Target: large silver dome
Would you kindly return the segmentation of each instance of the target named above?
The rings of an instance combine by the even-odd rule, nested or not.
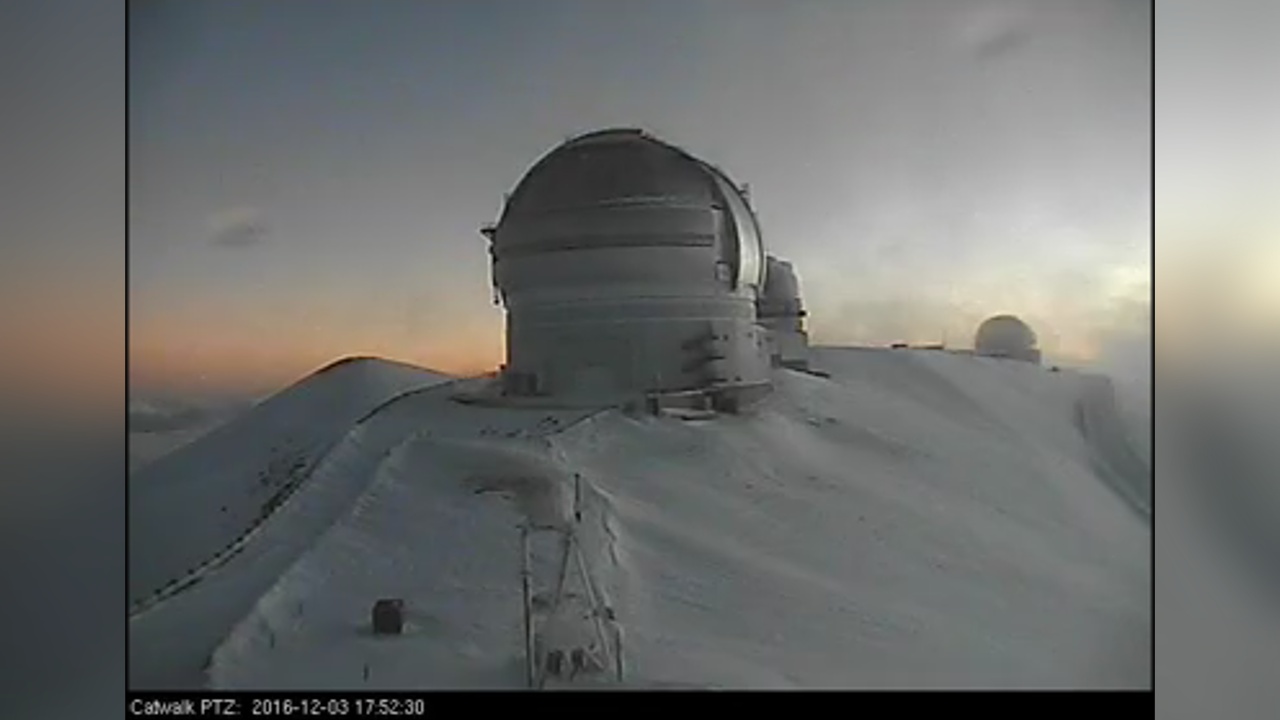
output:
[[[763,284],[764,256],[758,225],[741,191],[719,169],[637,129],[608,129],[570,139],[537,161],[509,195],[497,225],[485,229],[493,261],[493,280],[507,311],[507,366],[504,376],[519,393],[605,397],[611,395],[767,382],[768,359],[764,329],[756,325],[755,302]]]
[[[533,165],[510,195],[493,234],[492,254],[499,266],[504,259],[543,253],[612,247],[715,247],[717,260],[727,265],[733,289],[758,289],[764,280],[763,252],[758,223],[740,190],[719,169],[638,129],[605,129],[576,137],[555,148]],[[709,210],[717,210],[715,223]]]

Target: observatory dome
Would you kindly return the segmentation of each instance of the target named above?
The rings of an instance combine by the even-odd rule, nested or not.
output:
[[[808,367],[808,338],[804,328],[803,319],[806,315],[800,295],[799,285],[791,263],[769,255],[766,264],[766,271],[763,290],[757,302],[757,313],[760,323],[769,331],[768,344],[773,365],[800,368]]]
[[[685,390],[717,383],[754,383],[768,379],[764,331],[755,325],[755,300],[764,277],[764,257],[758,224],[742,192],[722,171],[640,130],[608,129],[570,139],[536,162],[508,197],[497,225],[486,229],[493,263],[493,283],[507,311],[507,374],[511,384],[526,393],[615,395],[657,390]]]
[[[1013,315],[1004,314],[991,317],[980,325],[975,336],[975,351],[980,355],[995,357],[1004,357],[1038,363],[1040,359],[1040,352],[1037,347],[1037,336],[1025,322]]]
[[[658,263],[616,266],[600,262],[589,263],[591,270],[609,269],[625,280],[642,274],[674,282],[696,274],[701,281],[719,262],[728,265],[730,288],[753,294],[763,279],[763,256],[758,224],[741,193],[721,171],[639,130],[614,128],[576,137],[548,153],[529,170],[509,197],[492,238],[495,278],[501,289],[519,285],[520,278],[505,271],[504,260],[575,250],[598,250],[606,248],[671,248],[667,255],[674,261],[682,254],[702,260],[703,267]],[[678,249],[714,247],[715,255]]]

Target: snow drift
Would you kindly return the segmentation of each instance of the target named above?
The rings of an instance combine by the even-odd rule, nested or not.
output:
[[[333,448],[322,461],[304,467],[296,495],[203,580],[138,611],[131,623],[133,687],[208,685],[232,688],[511,688],[525,685],[519,525],[575,528],[585,578],[566,597],[592,597],[613,615],[625,666],[622,682],[598,672],[552,686],[795,688],[928,687],[1148,687],[1150,682],[1150,453],[1137,445],[1104,379],[995,359],[933,351],[815,349],[813,364],[831,377],[779,370],[773,395],[747,415],[695,420],[604,411],[472,407],[451,401],[459,382],[403,394],[353,427],[360,414],[352,405],[342,420],[308,402],[289,409],[283,399],[320,394],[323,375],[301,383],[226,429],[156,465],[152,503],[135,507],[131,522],[168,550],[137,548],[142,533],[134,528],[131,587],[141,595],[185,563],[237,538],[268,491],[253,486],[270,453],[251,457],[238,443],[280,444],[277,428]],[[563,559],[553,539],[532,546],[533,604],[540,648],[588,646],[596,635],[581,601],[562,613],[547,609]],[[374,637],[367,631],[369,608],[380,596],[406,599],[410,629],[403,638]],[[436,379],[407,368],[398,368],[385,396]],[[219,476],[198,459],[233,455],[239,473]],[[150,514],[183,512],[185,533]],[[387,365],[365,364],[363,371],[387,380]],[[272,422],[256,417],[275,402]],[[230,431],[253,421],[257,432]]]

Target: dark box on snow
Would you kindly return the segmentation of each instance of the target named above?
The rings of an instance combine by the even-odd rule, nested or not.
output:
[[[403,632],[404,624],[404,603],[402,599],[394,598],[384,598],[375,602],[372,609],[372,625],[374,633],[380,635],[398,635]]]

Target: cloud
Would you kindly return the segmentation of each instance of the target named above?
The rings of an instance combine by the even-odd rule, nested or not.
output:
[[[128,409],[128,425],[130,433],[164,433],[191,427],[205,420],[207,414],[197,407],[166,403],[154,403],[132,400]]]
[[[1153,336],[1151,330],[1152,307],[1150,303],[1130,299],[1117,302],[1115,321],[1098,331],[1097,344],[1098,355],[1093,364],[1116,381],[1139,393],[1142,398],[1149,399],[1153,372]]]
[[[186,397],[180,399],[166,397],[162,399],[153,398],[143,399],[131,398],[128,407],[128,423],[130,433],[149,434],[160,434],[180,431],[224,421],[248,409],[253,404],[249,400],[240,398],[220,398]]]
[[[216,213],[209,219],[210,233],[209,240],[213,245],[229,248],[248,248],[257,246],[264,242],[268,234],[268,228],[259,209],[246,206],[240,206]]]

